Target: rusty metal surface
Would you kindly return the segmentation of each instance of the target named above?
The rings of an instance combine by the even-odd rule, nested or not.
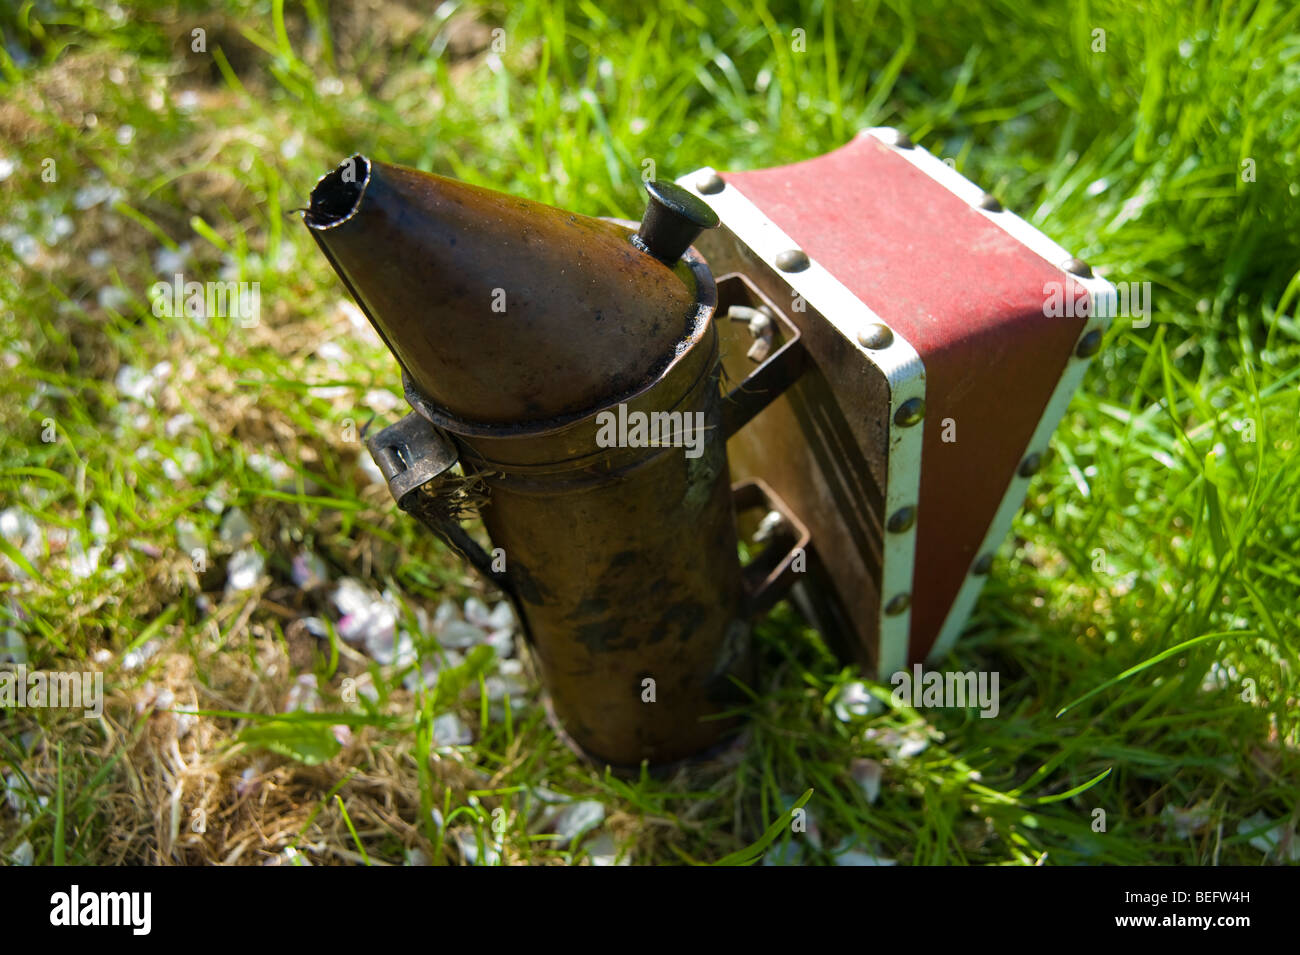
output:
[[[665,264],[634,246],[628,228],[423,172],[354,156],[317,184],[304,222],[369,318],[424,396],[456,416],[485,425],[512,425],[577,416],[648,385],[674,356],[676,348],[693,335],[701,318],[689,269]]]
[[[731,675],[753,684],[744,588],[738,557],[715,365],[692,389],[681,407],[704,414],[706,437],[700,458],[688,458],[682,448],[667,448],[636,456],[597,454],[571,462],[568,470],[540,472],[483,462],[496,473],[486,478],[490,501],[481,514],[493,541],[507,553],[507,571],[529,621],[533,646],[556,716],[585,753],[616,766],[671,762],[712,747],[735,728],[735,723],[712,718],[738,702]]]

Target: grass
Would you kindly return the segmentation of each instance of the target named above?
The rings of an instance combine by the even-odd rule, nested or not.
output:
[[[1257,864],[1287,861],[1300,811],[1300,466],[1300,324],[1296,323],[1300,161],[1300,9],[1284,3],[984,3],[964,8],[936,1],[602,4],[414,5],[251,2],[109,5],[35,2],[0,11],[0,156],[5,162],[0,284],[0,458],[5,533],[0,630],[34,667],[103,670],[109,699],[103,717],[28,708],[0,714],[0,770],[9,782],[0,812],[0,858],[52,862],[574,863],[598,840],[637,864],[768,860],[828,863],[841,848],[908,864]],[[464,659],[429,687],[338,640],[327,590],[292,583],[294,557],[314,553],[333,582],[350,576],[394,595],[421,656],[438,655],[417,614],[478,593],[480,584],[396,509],[363,467],[359,432],[370,418],[395,415],[395,368],[292,216],[318,175],[356,150],[596,215],[638,216],[642,175],[778,165],[828,151],[866,125],[896,125],[1114,280],[1152,283],[1151,324],[1119,319],[1069,411],[968,629],[944,668],[1000,672],[1001,714],[896,707],[886,686],[869,686],[881,705],[839,719],[835,703],[858,680],[784,604],[758,629],[765,664],[746,751],[726,769],[624,780],[583,767],[552,735],[531,684],[522,698],[488,699],[500,665],[488,655]],[[161,319],[150,310],[150,286],[180,272],[261,283],[262,321]],[[554,815],[565,799],[599,803],[604,817],[585,840],[557,838]],[[265,561],[251,590],[226,589],[231,554],[250,548]],[[285,711],[300,676],[316,678],[318,712]],[[472,731],[473,743],[447,747],[434,726],[452,712]],[[229,531],[234,507],[247,515],[252,543]],[[323,617],[325,639],[306,632],[306,616]],[[878,795],[856,781],[881,774]]]

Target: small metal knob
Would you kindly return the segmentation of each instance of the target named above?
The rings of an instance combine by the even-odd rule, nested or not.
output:
[[[718,215],[699,197],[670,181],[656,180],[646,184],[649,200],[637,237],[639,246],[661,261],[670,265],[676,262],[689,247],[702,230],[718,227]]]
[[[901,427],[910,427],[920,422],[924,416],[925,410],[925,401],[920,398],[912,398],[903,402],[896,411],[894,418],[895,423]]]
[[[858,336],[859,343],[867,348],[875,350],[887,348],[893,341],[893,333],[886,325],[879,323],[874,323],[867,326]]]
[[[1100,350],[1103,336],[1100,330],[1092,330],[1083,336],[1079,341],[1076,348],[1076,356],[1084,359],[1089,358],[1096,354]]]
[[[1093,272],[1089,264],[1077,257],[1072,257],[1063,263],[1063,267],[1066,271],[1078,276],[1085,278],[1092,278]]]
[[[886,525],[887,529],[893,533],[903,533],[912,528],[915,522],[916,510],[910,506],[905,506],[896,511],[890,517]]]
[[[902,593],[895,596],[885,605],[884,610],[885,614],[891,616],[897,616],[905,612],[911,605],[911,599],[910,594]]]

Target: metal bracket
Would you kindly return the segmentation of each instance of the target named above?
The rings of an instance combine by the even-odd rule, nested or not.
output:
[[[801,339],[801,332],[779,309],[769,308],[773,317],[782,327],[785,342],[777,351],[769,356],[742,382],[727,394],[723,407],[724,433],[728,439],[769,405],[799,379],[805,369],[805,354]]]
[[[458,462],[458,450],[448,437],[415,412],[411,412],[398,422],[384,429],[366,441],[367,448],[387,482],[393,498],[403,510],[410,510],[408,496],[416,492],[424,485],[438,478]]]
[[[466,560],[488,579],[513,598],[514,594],[506,575],[493,569],[491,559],[480,546],[440,504],[436,495],[425,491],[426,486],[439,479],[457,463],[459,454],[457,447],[446,433],[434,426],[417,412],[411,412],[398,422],[384,429],[365,443],[388,483],[390,492],[400,508],[415,517],[456,553]]]
[[[733,505],[738,512],[761,507],[780,516],[781,528],[772,544],[758,557],[743,570],[750,614],[756,616],[770,610],[785,594],[798,578],[798,574],[804,568],[795,566],[801,556],[806,563],[811,547],[811,534],[806,526],[764,481],[752,478],[732,485]]]

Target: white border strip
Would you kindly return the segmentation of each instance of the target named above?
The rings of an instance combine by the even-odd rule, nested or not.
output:
[[[980,209],[979,204],[986,192],[919,145],[904,150],[895,146],[896,131],[886,126],[862,130],[858,135],[870,135],[891,149],[1062,272],[1063,281],[1066,274],[1062,264],[1072,257],[1069,252],[1019,216],[1006,210],[996,212]],[[1072,354],[1047,404],[1021,460],[1033,453],[1043,454],[1073,395],[1080,385],[1089,362]],[[934,664],[949,652],[963,630],[987,577],[968,572],[926,661]],[[1008,534],[1015,516],[1023,504],[1031,478],[1021,477],[1018,464],[975,558],[993,554]],[[1110,282],[1098,277],[1084,278],[1070,273],[1071,278],[1087,290],[1089,297],[1088,321],[1080,332],[1080,339],[1092,331],[1104,333],[1116,311],[1116,289]],[[925,518],[919,512],[918,521]]]
[[[778,254],[800,247],[731,183],[718,193],[706,194],[696,189],[696,183],[718,172],[708,166],[678,179],[677,183],[700,197],[714,209],[725,228],[731,232],[880,370],[890,390],[889,427],[884,512],[881,516],[882,558],[877,674],[880,679],[906,668],[910,635],[910,608],[896,616],[884,613],[884,607],[896,595],[912,593],[915,558],[916,525],[902,533],[890,533],[885,526],[890,515],[903,506],[918,506],[924,420],[912,427],[900,427],[893,422],[898,408],[907,400],[925,397],[925,372],[919,353],[895,330],[890,346],[876,350],[864,348],[857,339],[860,332],[873,323],[887,324],[815,259],[804,271],[784,272],[775,265]]]

